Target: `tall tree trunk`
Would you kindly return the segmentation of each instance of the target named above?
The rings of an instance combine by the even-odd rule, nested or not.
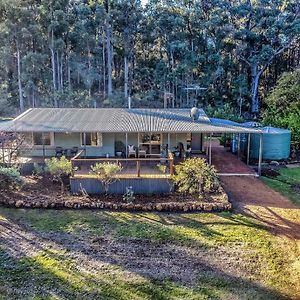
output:
[[[71,73],[70,60],[69,55],[68,53],[66,57],[67,63],[67,73],[68,83],[68,87],[70,91],[72,90],[71,79]]]
[[[128,96],[128,78],[129,73],[128,60],[126,55],[125,53],[124,60],[124,96],[127,100]]]
[[[63,52],[61,52],[60,61],[60,81],[61,89],[62,91],[64,86],[63,83]]]
[[[54,39],[53,34],[54,36],[53,29],[51,32],[51,47],[50,45],[51,56],[52,74],[53,87],[54,99],[54,107],[58,108],[58,104],[56,96],[56,92],[57,88],[56,83],[56,73],[55,60],[54,43]]]
[[[105,100],[106,94],[106,64],[105,49],[105,45],[104,45],[105,43],[103,38],[102,56],[103,64],[103,97]]]
[[[56,61],[57,77],[57,90],[60,91],[60,69],[59,58],[59,54],[57,50],[56,55]]]
[[[111,36],[111,25],[107,23],[106,26],[106,43],[107,61],[107,74],[108,78],[107,85],[107,92],[108,96],[111,96],[112,94],[112,55]]]
[[[251,111],[253,114],[257,114],[259,111],[259,97],[258,92],[260,76],[261,76],[261,72],[258,71],[258,68],[256,64],[253,64],[251,67]]]
[[[18,82],[19,100],[20,111],[24,111],[24,106],[23,91],[21,79],[21,62],[19,46],[18,42],[16,40],[17,56],[17,64]]]

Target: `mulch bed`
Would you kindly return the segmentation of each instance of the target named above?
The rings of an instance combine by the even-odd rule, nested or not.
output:
[[[231,204],[228,199],[228,197],[223,188],[219,189],[218,193],[205,195],[205,199],[197,199],[197,196],[178,194],[180,193],[174,193],[159,195],[134,195],[135,199],[132,203],[126,203],[123,199],[122,195],[91,195],[87,196],[81,195],[73,195],[68,192],[62,195],[60,193],[60,187],[58,183],[54,183],[50,177],[42,177],[26,176],[24,178],[25,182],[22,188],[18,191],[1,191],[0,205],[9,207],[26,208],[46,208],[61,209],[65,208],[72,209],[79,209],[83,208],[90,209],[106,209],[132,211],[182,211],[186,212],[195,211],[224,211],[231,210]]]

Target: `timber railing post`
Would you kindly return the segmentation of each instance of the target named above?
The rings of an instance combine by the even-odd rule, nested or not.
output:
[[[137,177],[140,177],[140,160],[135,161],[137,162]]]
[[[170,151],[169,156],[169,161],[170,175],[174,175],[174,157],[172,153]]]

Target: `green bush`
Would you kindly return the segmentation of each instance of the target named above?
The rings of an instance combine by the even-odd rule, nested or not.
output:
[[[67,176],[70,176],[73,172],[71,161],[62,156],[63,157],[59,158],[54,157],[45,161],[46,165],[46,171],[47,171],[56,179],[60,182],[61,186],[61,193],[65,192],[64,191],[64,182],[63,178]]]
[[[122,168],[119,164],[106,162],[108,163],[97,163],[93,166],[91,166],[91,170],[90,173],[95,175],[99,181],[103,184],[105,192],[106,193],[108,193],[109,187],[112,183],[118,180],[115,176],[116,174],[122,170]]]
[[[33,175],[39,176],[44,174],[45,172],[45,167],[38,164],[39,163],[34,163]]]
[[[191,158],[185,160],[175,167],[175,175],[172,177],[176,185],[179,192],[191,194],[198,194],[200,199],[206,193],[211,193],[216,191],[219,187],[219,181],[215,169],[211,166],[206,163],[205,159],[201,158]]]
[[[236,108],[232,107],[230,104],[226,103],[221,107],[213,107],[210,105],[207,106],[206,111],[207,115],[212,118],[216,118],[230,120],[236,122],[243,122],[244,120],[239,114]]]
[[[4,167],[0,167],[0,189],[3,190],[18,189],[22,184],[22,179],[20,173],[17,169],[12,167],[8,168]]]
[[[288,128],[292,131],[292,139],[294,143],[300,144],[300,76],[300,70],[296,70],[296,71],[288,73],[284,73],[280,78],[277,85],[269,95],[264,101],[266,108],[262,114],[263,120],[264,125],[270,125],[279,127]]]

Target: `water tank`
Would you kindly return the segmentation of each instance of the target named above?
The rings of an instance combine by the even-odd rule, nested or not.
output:
[[[290,154],[291,135],[291,131],[286,129],[277,128],[271,127],[262,127],[261,129],[263,136],[263,160],[281,160],[289,158]],[[251,135],[250,158],[259,158],[259,153],[260,139],[259,134],[253,134]]]

